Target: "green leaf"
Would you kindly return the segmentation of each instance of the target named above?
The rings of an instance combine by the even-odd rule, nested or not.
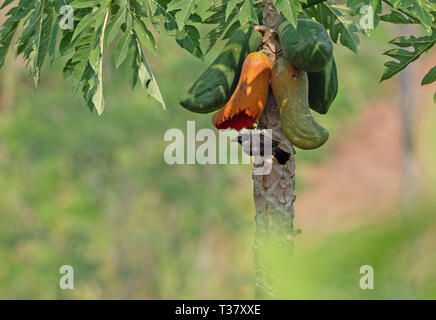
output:
[[[296,29],[298,19],[298,15],[302,12],[302,4],[306,4],[307,0],[274,0],[274,3],[278,12],[281,13]]]
[[[254,0],[244,0],[241,10],[239,14],[239,21],[243,24],[250,22],[251,22],[257,25],[259,23],[254,4]]]
[[[378,24],[380,20],[380,16],[382,12],[382,0],[348,0],[347,3],[347,7],[348,7],[353,10],[353,14],[360,17],[365,16],[370,12],[363,12],[364,6],[369,6],[372,8],[374,16],[373,15],[374,29]]]
[[[398,6],[398,7],[412,14],[417,18],[418,18],[424,28],[429,32],[430,32],[433,19],[432,15],[430,13],[430,8],[427,0],[400,0]]]
[[[396,24],[412,24],[419,23],[419,21],[415,20],[413,20],[410,18],[397,11],[393,10],[388,14],[382,15],[380,18],[382,21],[391,23]]]
[[[232,35],[231,34],[235,31],[235,27],[238,28],[240,27],[240,20],[233,22],[237,16],[237,12],[238,12],[242,4],[238,4],[236,9],[233,12],[227,19],[225,18],[218,19],[218,25],[209,32],[206,36],[207,46],[206,53],[210,52],[210,51],[216,43],[222,36],[224,40]]]
[[[230,16],[231,16],[235,9],[239,0],[229,0],[226,7],[225,19],[227,22]]]
[[[196,8],[197,4],[197,0],[174,0],[168,5],[167,10],[169,12],[174,11],[178,11],[175,15],[175,19],[177,23],[179,31],[183,30],[183,29],[185,25],[188,21],[190,17],[194,12]]]
[[[11,44],[13,38],[17,30],[17,28],[21,19],[28,15],[33,8],[32,4],[25,1],[20,1],[19,5],[11,9],[6,15],[8,17],[2,26],[0,33],[0,67],[2,67]]]
[[[74,9],[93,8],[101,6],[102,7],[106,7],[108,3],[108,1],[106,0],[75,0],[70,3],[70,6],[74,8]]]
[[[436,93],[435,91],[434,98],[434,103],[436,103]]]
[[[183,31],[178,31],[176,37],[176,41],[179,45],[181,47],[189,52],[193,55],[201,59],[205,58],[201,49],[200,42],[199,43],[200,34],[198,30],[195,26],[191,25],[185,25]]]
[[[2,9],[9,5],[10,4],[16,0],[5,0],[3,4],[1,5],[0,9]]]
[[[27,63],[27,65],[35,87],[36,88],[39,82],[41,68],[49,51],[49,44],[54,24],[55,14],[48,0],[41,0],[39,1],[34,1],[33,5],[34,7],[24,25],[22,33],[18,40],[17,47],[17,55],[22,54]]]
[[[228,39],[233,35],[235,31],[239,29],[241,26],[239,21],[236,21],[228,27],[225,33],[222,38],[223,40]]]
[[[76,27],[74,31],[73,36],[71,41],[74,42],[81,33],[95,23],[95,21],[102,18],[105,12],[105,8],[104,7],[100,7],[100,8],[87,15],[83,18],[81,19],[79,23]]]
[[[165,110],[166,106],[152,71],[142,50],[138,40],[132,40],[130,43],[130,56],[132,69],[132,88],[134,88],[139,78],[142,88],[146,90],[147,94],[152,97],[162,105]]]
[[[81,20],[89,19],[89,16],[93,17],[90,23],[87,22],[74,42],[74,50],[73,55],[64,68],[64,76],[73,75],[73,81],[74,91],[77,91],[80,87],[84,98],[90,110],[96,109],[100,116],[104,110],[103,85],[103,53],[106,27],[108,23],[109,13],[110,7],[106,6],[85,15]],[[103,10],[102,14],[94,14]]]
[[[127,15],[127,17],[126,26],[123,34],[119,40],[117,45],[114,51],[114,55],[115,65],[117,69],[118,69],[125,59],[127,55],[132,31],[132,19],[130,15]]]
[[[426,30],[427,34],[431,34],[432,25],[435,18],[432,14],[432,11],[435,11],[435,4],[430,1],[424,0],[383,0],[392,7],[398,10],[408,14],[415,23],[420,23],[423,27]]]
[[[108,25],[107,30],[106,42],[108,46],[113,42],[119,32],[122,25],[122,24],[126,23],[128,10],[126,3],[123,6],[118,9],[117,13],[113,16],[111,16],[110,21]]]
[[[421,84],[423,85],[427,85],[432,83],[436,81],[436,66],[429,71],[423,79]]]
[[[64,30],[62,33],[61,42],[60,40],[59,47],[59,52],[61,56],[65,56],[71,53],[74,49],[74,43],[71,42],[72,34],[73,36],[73,31],[69,30]]]
[[[389,61],[385,63],[385,70],[383,75],[381,81],[383,81],[390,78],[407,67],[411,63],[415,61],[424,53],[434,46],[436,42],[436,32],[435,30],[431,36],[426,36],[418,38],[411,36],[410,38],[402,37],[398,37],[389,42],[401,48],[405,48],[412,47],[413,51],[406,50],[397,48],[386,51],[384,54],[399,61]]]
[[[329,31],[331,38],[336,44],[339,40],[342,45],[348,48],[355,53],[358,53],[359,42],[360,42],[358,35],[360,28],[355,22],[346,18],[345,15],[347,8],[343,6],[333,5],[328,1],[306,9],[307,13],[325,26]]]
[[[152,33],[148,30],[144,23],[136,18],[134,18],[133,23],[133,29],[140,43],[148,50],[155,55],[156,53],[156,45],[155,40]]]
[[[49,40],[48,49],[48,54],[50,58],[50,63],[52,64],[54,60],[56,52],[56,49],[59,31],[60,31],[60,27],[57,19],[56,18],[56,12],[54,7],[53,10],[53,14],[52,12],[53,19],[51,28],[51,32]]]

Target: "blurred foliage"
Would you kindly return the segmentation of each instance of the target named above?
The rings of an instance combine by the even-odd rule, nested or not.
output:
[[[163,37],[157,56],[149,58],[168,107],[165,112],[140,90],[133,91],[125,84],[128,70],[114,72],[113,61],[105,61],[106,97],[111,106],[101,117],[89,113],[81,98],[70,94],[70,84],[64,84],[58,75],[46,69],[37,94],[23,74],[16,75],[16,91],[12,106],[0,112],[0,298],[104,298],[186,299],[201,298],[253,298],[253,255],[254,209],[252,195],[251,166],[202,166],[196,165],[168,166],[163,160],[165,130],[172,128],[186,129],[186,120],[195,120],[198,128],[211,128],[210,116],[191,114],[177,105],[178,97],[201,73],[205,65]],[[422,215],[404,226],[382,225],[311,239],[301,236],[297,241],[294,262],[277,261],[283,273],[284,297],[303,298],[381,298],[436,297],[434,237],[435,221],[428,218],[432,210],[419,209]],[[370,41],[364,41],[360,56],[355,56],[338,47],[336,51],[340,76],[340,94],[330,116],[317,118],[330,129],[333,137],[338,128],[358,115],[362,107],[376,97],[389,94],[390,86],[378,84],[383,65],[378,40],[386,37],[382,31],[376,31]],[[371,263],[376,269],[376,290],[369,292],[358,291],[358,266]],[[59,290],[59,268],[66,264],[73,265],[75,272],[75,291]],[[328,147],[318,151],[297,153],[298,164],[319,162],[330,153]],[[209,63],[218,52],[214,51],[206,59]]]
[[[356,230],[339,233],[323,239],[304,240],[297,247],[293,255],[287,255],[279,251],[271,252],[273,267],[280,280],[280,298],[293,299],[436,299],[436,230],[436,217],[434,213],[434,205],[427,206],[425,202],[403,213],[407,218],[403,220],[366,226]],[[359,285],[364,273],[360,274],[360,268],[367,265],[374,269],[374,290],[362,290]]]

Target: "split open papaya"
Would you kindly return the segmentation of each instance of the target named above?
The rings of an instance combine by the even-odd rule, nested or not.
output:
[[[263,111],[267,103],[272,65],[267,55],[261,52],[255,52],[248,55],[243,65],[238,84],[233,94],[227,104],[216,113],[214,115],[212,119],[213,125],[218,129],[233,129],[239,131],[244,128],[251,129],[259,118]]]
[[[229,40],[220,54],[180,100],[180,104],[189,111],[197,113],[207,113],[216,111],[222,107],[228,102],[234,91],[237,85],[243,63],[248,54],[258,50],[261,44],[262,39],[262,35],[258,32],[254,30],[253,26],[245,26],[235,31],[235,32]]]
[[[329,133],[315,121],[310,111],[308,99],[308,90],[309,86],[307,73],[298,69],[294,66],[288,63],[284,57],[280,57],[276,62],[272,70],[271,77],[271,84],[272,90],[280,109],[280,115],[283,131],[287,139],[295,146],[301,149],[309,150],[318,148],[325,144],[329,137]]]

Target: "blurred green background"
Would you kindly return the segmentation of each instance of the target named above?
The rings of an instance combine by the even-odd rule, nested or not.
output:
[[[22,63],[11,55],[1,73],[0,104],[0,299],[74,299],[253,299],[254,268],[252,247],[255,227],[250,165],[203,166],[197,165],[167,165],[163,160],[165,130],[172,128],[186,129],[186,120],[195,120],[197,128],[211,128],[210,116],[189,113],[178,105],[178,98],[200,74],[218,52],[212,52],[204,62],[188,55],[169,37],[160,35],[158,56],[149,58],[167,105],[165,112],[141,90],[130,91],[126,69],[115,70],[111,58],[106,58],[105,81],[106,112],[100,117],[90,113],[79,95],[72,96],[70,81],[63,81],[61,73],[62,61],[56,61],[54,68],[45,68],[39,89],[35,92]],[[431,90],[418,88],[419,79],[410,82],[416,87],[417,128],[416,133],[416,157],[420,174],[414,197],[405,204],[402,193],[404,185],[401,155],[401,126],[399,121],[397,80],[379,84],[384,62],[382,55],[395,31],[381,29],[363,40],[360,55],[356,56],[342,47],[334,47],[339,68],[340,93],[330,115],[316,117],[332,134],[326,147],[313,152],[297,151],[297,192],[296,225],[304,230],[295,240],[295,251],[292,261],[276,260],[284,294],[281,298],[425,298],[436,298],[436,225],[434,200],[436,177],[436,119]],[[375,290],[361,290],[359,269],[362,265],[372,265],[375,272]],[[63,265],[72,265],[75,272],[75,290],[61,290],[59,268]],[[420,76],[435,57],[434,53],[415,66]]]

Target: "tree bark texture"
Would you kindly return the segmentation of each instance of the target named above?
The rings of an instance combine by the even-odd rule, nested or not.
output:
[[[256,227],[254,251],[255,259],[255,274],[256,282],[255,295],[256,299],[271,299],[276,298],[278,293],[277,282],[271,269],[271,263],[268,252],[277,248],[285,249],[285,252],[291,254],[295,232],[293,224],[294,212],[294,202],[296,198],[294,194],[295,186],[295,171],[294,148],[286,138],[282,130],[278,107],[270,88],[270,92],[267,105],[258,123],[258,129],[272,129],[273,140],[280,143],[279,147],[292,155],[286,165],[281,165],[273,158],[272,170],[270,174],[265,176],[253,174],[254,188],[254,199],[256,210]],[[281,17],[277,12],[271,0],[263,0],[263,27],[264,31],[263,52],[267,54],[273,63],[281,54],[281,47],[277,37],[276,28]]]

